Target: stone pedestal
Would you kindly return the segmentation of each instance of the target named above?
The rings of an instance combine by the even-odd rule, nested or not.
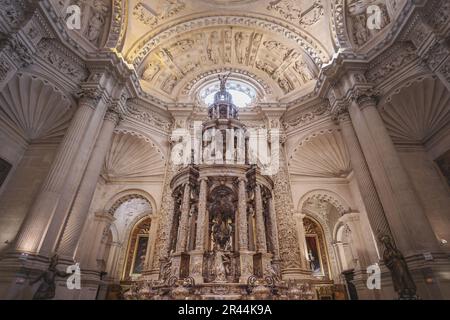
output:
[[[183,279],[189,276],[190,266],[190,255],[186,253],[174,253],[172,257],[172,271],[171,275],[176,277],[180,279]]]
[[[254,275],[258,277],[259,278],[263,278],[267,273],[268,266],[272,265],[271,264],[272,258],[272,254],[268,253],[256,253],[253,257],[253,265]]]
[[[239,283],[246,284],[248,280],[248,279],[253,273],[253,256],[254,252],[246,251],[241,251],[239,254],[239,260],[240,274]]]
[[[204,282],[203,273],[204,253],[205,252],[196,250],[190,252],[190,266],[189,270],[190,276],[194,279],[196,284],[203,284]]]

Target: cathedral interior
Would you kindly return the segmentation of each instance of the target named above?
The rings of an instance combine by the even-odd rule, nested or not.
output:
[[[243,300],[450,300],[450,83],[450,1],[423,0],[0,0],[0,300],[212,300],[216,299]]]

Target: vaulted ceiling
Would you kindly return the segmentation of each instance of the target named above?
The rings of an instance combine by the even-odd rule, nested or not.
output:
[[[110,48],[120,53],[130,65],[134,66],[146,93],[167,103],[180,102],[194,102],[198,82],[230,70],[235,78],[259,88],[265,88],[264,101],[289,103],[312,92],[322,66],[328,64],[336,52],[347,48],[364,51],[373,38],[382,39],[382,34],[396,17],[404,0],[184,0],[69,0],[61,1],[53,0],[63,16],[68,5],[73,4],[80,5],[82,14],[82,30],[68,32],[76,37],[86,40],[90,46]],[[369,18],[367,8],[374,4],[381,8],[383,18],[380,24],[380,30],[372,30],[366,25]]]
[[[126,59],[135,66],[142,80],[141,84],[145,90],[161,99],[170,101],[183,100],[192,95],[192,82],[206,74],[210,75],[231,70],[236,77],[262,87],[270,87],[270,93],[265,98],[272,101],[298,95],[311,89],[321,64],[328,62],[333,47],[325,13],[325,1],[319,0],[291,1],[261,1],[177,0],[143,1],[131,0],[127,34],[123,49]]]

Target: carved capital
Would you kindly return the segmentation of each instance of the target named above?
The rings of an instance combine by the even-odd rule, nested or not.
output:
[[[379,100],[379,93],[372,89],[357,88],[352,91],[350,98],[351,100],[356,102],[361,109],[364,109],[365,107],[377,105]]]
[[[95,86],[97,87],[92,87],[82,88],[82,90],[78,93],[80,98],[80,104],[84,104],[87,105],[92,108],[96,108],[100,101],[103,97],[104,93],[104,90],[99,87]]]
[[[349,122],[351,121],[350,115],[348,109],[348,104],[346,103],[341,103],[333,110],[332,115],[332,120],[338,124]]]
[[[116,127],[123,118],[122,115],[118,113],[115,109],[111,108],[109,108],[106,113],[105,116],[105,120],[113,122],[115,125]]]

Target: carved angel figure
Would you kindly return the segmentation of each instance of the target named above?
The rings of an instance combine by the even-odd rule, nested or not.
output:
[[[105,23],[105,16],[108,10],[107,6],[100,0],[94,1],[94,6],[92,10],[92,14],[89,20],[88,28],[87,33],[87,38],[92,42],[97,45],[100,38],[101,33],[103,26]]]

